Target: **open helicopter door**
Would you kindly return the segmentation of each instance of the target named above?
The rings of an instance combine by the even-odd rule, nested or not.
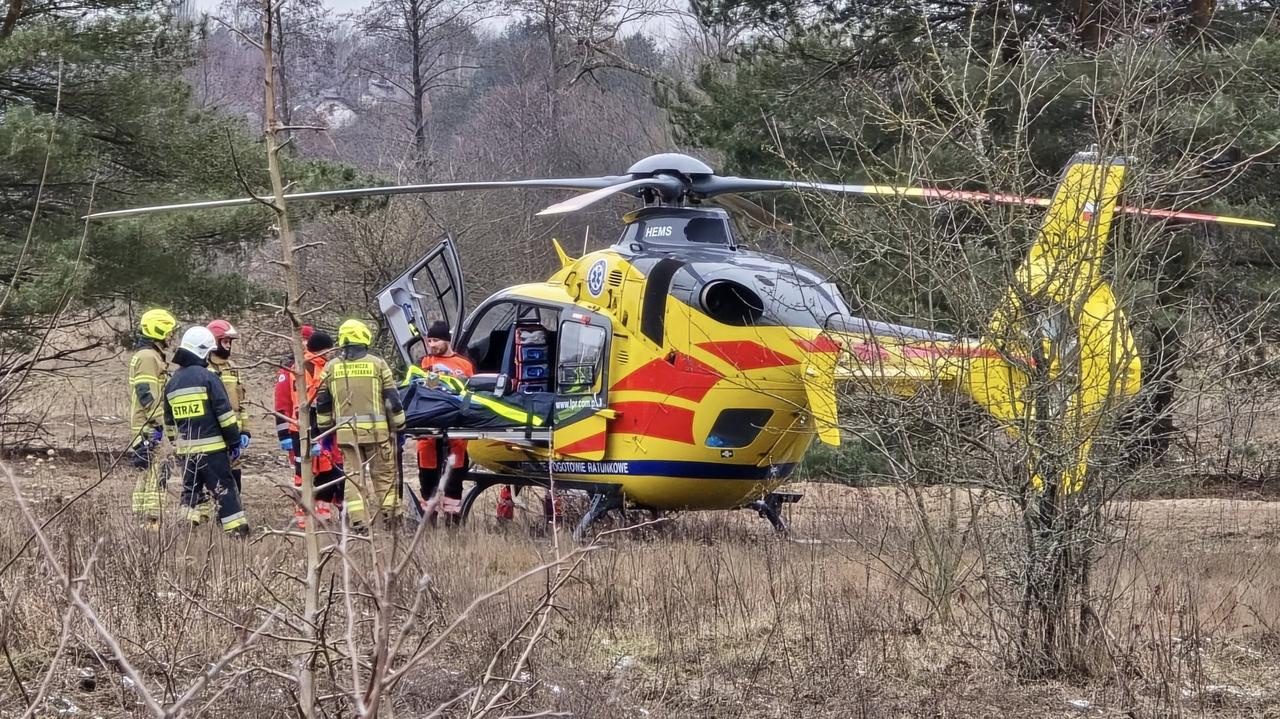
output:
[[[614,415],[607,404],[609,352],[612,325],[608,319],[600,315],[576,308],[562,314],[557,341],[555,418],[553,428],[553,449],[560,455],[593,461],[603,459],[606,450],[607,423]]]
[[[465,298],[459,257],[452,238],[446,235],[422,258],[377,294],[378,305],[396,342],[397,348],[407,366],[414,366],[426,352],[423,337],[430,322],[439,319],[445,320],[456,334],[459,330],[459,324],[463,317]]]

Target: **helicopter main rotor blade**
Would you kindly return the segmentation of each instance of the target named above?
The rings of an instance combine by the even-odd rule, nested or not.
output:
[[[1130,215],[1193,222],[1216,223],[1236,226],[1269,229],[1273,229],[1277,227],[1276,223],[1248,218],[1183,211],[1164,210],[1123,206],[1118,206],[1116,211]]]
[[[628,192],[641,188],[654,188],[666,197],[672,198],[677,197],[686,189],[685,183],[674,177],[658,176],[629,180],[598,189],[549,206],[538,212],[537,215],[544,216],[569,213],[581,210],[618,193]]]
[[[534,189],[591,190],[612,186],[626,178],[620,177],[598,177],[592,178],[534,179],[527,180],[444,183],[390,186],[284,194],[285,201],[336,200],[366,197],[463,191],[528,188]],[[274,199],[270,196],[260,196],[175,204],[99,212],[86,215],[83,219],[104,219],[134,216],[172,211],[209,209],[250,205],[256,203],[269,203]]]
[[[742,214],[753,222],[766,229],[783,232],[789,232],[795,229],[793,224],[785,220],[757,203],[739,195],[728,194],[715,197],[710,201]]]
[[[711,177],[694,184],[693,192],[711,198],[727,194],[753,192],[798,191],[810,190],[838,194],[870,196],[884,196],[952,202],[985,202],[1033,207],[1047,207],[1052,203],[1050,198],[1024,196],[1006,193],[958,190],[919,186],[837,184],[825,183],[771,180],[732,177]],[[1186,211],[1154,209],[1120,205],[1115,210],[1128,215],[1181,221],[1215,223],[1246,227],[1274,229],[1278,226],[1273,222],[1253,219]]]

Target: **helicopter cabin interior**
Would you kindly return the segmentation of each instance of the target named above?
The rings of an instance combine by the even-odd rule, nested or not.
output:
[[[557,415],[566,416],[580,410],[606,408],[608,357],[611,323],[604,317],[573,305],[498,294],[488,299],[464,321],[464,298],[457,254],[450,238],[444,238],[421,260],[378,293],[379,306],[406,365],[420,365],[426,350],[421,331],[431,319],[442,318],[452,327],[454,348],[473,362],[475,373],[467,382],[468,389],[502,398],[525,394],[555,394]]]
[[[602,386],[609,332],[605,324],[585,324],[571,315],[583,316],[579,308],[560,307],[513,298],[498,297],[491,300],[479,309],[458,339],[458,349],[472,360],[476,374],[468,384],[471,388],[501,396],[520,393],[554,393],[562,395],[595,394]]]

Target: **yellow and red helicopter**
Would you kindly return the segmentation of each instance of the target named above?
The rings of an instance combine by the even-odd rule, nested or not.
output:
[[[644,158],[621,176],[413,185],[301,193],[285,196],[288,201],[532,187],[583,192],[538,214],[551,215],[577,211],[622,192],[637,197],[644,206],[623,216],[623,231],[614,245],[573,259],[555,242],[561,268],[545,281],[508,286],[467,312],[464,277],[453,241],[446,237],[378,295],[379,307],[406,363],[412,366],[423,351],[417,327],[441,318],[456,328],[454,345],[477,366],[469,388],[502,397],[531,391],[554,394],[554,413],[545,426],[443,430],[450,438],[469,439],[475,484],[464,499],[465,514],[484,490],[497,485],[576,487],[593,496],[578,533],[609,510],[630,506],[659,511],[753,508],[782,530],[779,506],[800,496],[780,491],[815,440],[838,445],[837,384],[846,381],[866,383],[890,392],[910,392],[925,383],[945,383],[968,395],[1014,434],[1026,431],[1032,412],[1028,389],[1035,371],[1074,373],[1073,389],[1059,426],[1075,451],[1065,470],[1044,479],[1032,465],[1033,482],[1046,491],[1077,492],[1085,478],[1093,428],[1104,407],[1138,391],[1141,365],[1132,335],[1100,267],[1116,213],[1270,228],[1269,222],[1187,212],[1124,207],[1118,203],[1126,162],[1084,151],[1071,158],[1052,199],[905,186],[832,184],[719,176],[700,160],[674,152]],[[852,316],[838,289],[820,274],[782,258],[742,248],[725,207],[742,207],[737,195],[779,191],[914,198],[923,201],[1007,203],[1047,208],[1040,230],[983,339],[969,339]],[[1060,332],[1075,332],[1071,356],[1046,357],[1038,350],[1046,316]],[[244,198],[97,213],[90,218],[243,205],[256,200]]]

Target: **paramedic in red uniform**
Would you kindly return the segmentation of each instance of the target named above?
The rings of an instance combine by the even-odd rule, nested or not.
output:
[[[463,486],[469,467],[466,440],[450,440],[446,443],[433,438],[423,438],[418,440],[418,466],[421,497],[426,504],[424,510],[430,520],[438,513],[444,514],[447,520],[455,521],[460,518]],[[421,359],[421,367],[428,372],[451,375],[464,381],[474,374],[474,365],[467,358],[454,352],[451,346],[451,329],[447,322],[436,320],[429,325],[425,339],[427,354]],[[443,497],[437,506],[435,496],[444,466],[451,468],[443,490]]]
[[[281,449],[287,453],[294,470],[294,486],[300,490],[302,481],[302,469],[299,445],[300,439],[297,421],[299,401],[296,392],[296,376],[293,363],[289,362],[278,375],[274,403],[277,420],[277,432]],[[319,521],[325,522],[337,519],[340,514],[344,491],[341,450],[330,441],[311,459],[313,483],[316,488],[315,511]],[[319,386],[319,380],[327,361],[326,353],[334,347],[333,337],[322,331],[316,331],[305,325],[302,333],[305,340],[305,376],[308,402],[314,402]],[[300,506],[295,509],[295,521],[299,527],[305,527],[305,514]],[[320,434],[312,412],[311,421],[311,438]]]

